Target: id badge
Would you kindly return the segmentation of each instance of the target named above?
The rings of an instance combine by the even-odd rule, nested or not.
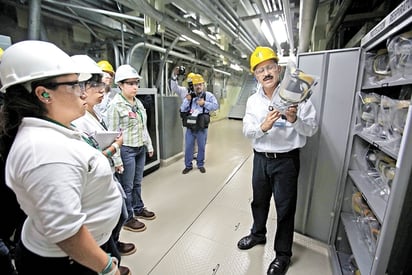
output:
[[[285,128],[286,126],[286,121],[283,119],[279,119],[274,123],[273,127],[281,128]]]
[[[132,112],[129,112],[128,115],[129,118],[136,118],[136,113]]]

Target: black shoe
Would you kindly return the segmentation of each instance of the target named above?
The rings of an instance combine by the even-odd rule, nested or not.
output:
[[[267,275],[282,275],[286,274],[290,264],[290,260],[289,258],[285,259],[275,258],[269,266],[267,273]]]
[[[149,220],[152,220],[156,218],[156,216],[154,212],[150,211],[145,208],[143,208],[142,212],[139,213],[137,212],[134,213],[135,217],[138,218]]]
[[[119,266],[118,268],[121,275],[131,275],[130,269],[128,267],[124,266]]]
[[[136,252],[137,249],[133,243],[128,243],[118,242],[117,244],[117,248],[121,256],[125,256],[130,255]]]
[[[182,172],[182,174],[186,174],[194,168],[192,168],[186,167]]]
[[[265,244],[266,242],[266,238],[260,239],[258,239],[252,236],[253,235],[248,235],[239,240],[238,245],[237,243],[238,248],[242,250],[246,250],[251,248],[259,244]]]
[[[199,167],[199,169],[201,173],[205,173],[206,171],[207,170],[203,167]]]
[[[134,218],[131,219],[123,225],[123,228],[130,231],[137,232],[141,232],[145,230],[146,230],[146,228],[145,224],[141,222]]]

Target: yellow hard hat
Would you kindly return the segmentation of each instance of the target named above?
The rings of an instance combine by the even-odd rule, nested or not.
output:
[[[192,81],[193,85],[200,84],[205,82],[202,76],[203,75],[198,74],[194,74],[192,77]]]
[[[253,74],[254,71],[256,66],[261,63],[268,60],[272,59],[278,62],[279,59],[276,53],[271,48],[267,47],[258,46],[251,55],[250,60],[250,69]]]
[[[0,50],[0,60],[1,62],[1,58],[4,52],[4,51],[1,47]]]
[[[187,80],[188,82],[192,82],[192,79],[195,74],[195,73],[192,72],[187,75]]]
[[[102,71],[107,72],[111,74],[113,76],[115,72],[114,71],[113,66],[106,60],[102,60],[97,63],[97,64],[101,69]]]

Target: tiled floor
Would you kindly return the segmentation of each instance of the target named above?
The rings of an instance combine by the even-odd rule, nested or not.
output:
[[[250,211],[252,156],[250,141],[243,137],[241,130],[243,122],[236,120],[223,120],[211,123],[206,150],[206,173],[202,174],[196,168],[184,176],[181,172],[184,167],[183,158],[144,177],[142,195],[148,209],[156,212],[157,218],[151,221],[144,221],[147,227],[146,231],[137,233],[122,230],[121,241],[135,243],[138,249],[136,253],[122,258],[122,265],[128,266],[134,275],[213,275],[256,275],[265,274],[268,266],[274,257],[273,244],[276,214],[272,209],[268,223],[267,245],[259,245],[247,251],[240,251],[236,245],[238,240],[249,232],[252,220]],[[292,275],[303,274],[307,275],[316,274],[328,275],[332,273],[326,245],[296,233],[292,261],[288,274]]]

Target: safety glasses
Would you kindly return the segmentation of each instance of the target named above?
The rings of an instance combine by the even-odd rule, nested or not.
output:
[[[85,92],[85,87],[84,83],[80,83],[77,81],[71,81],[67,82],[55,82],[43,83],[37,86],[43,86],[47,88],[48,89],[54,90],[58,88],[60,86],[67,86],[69,91],[69,92],[73,93],[78,96],[82,96]]]

